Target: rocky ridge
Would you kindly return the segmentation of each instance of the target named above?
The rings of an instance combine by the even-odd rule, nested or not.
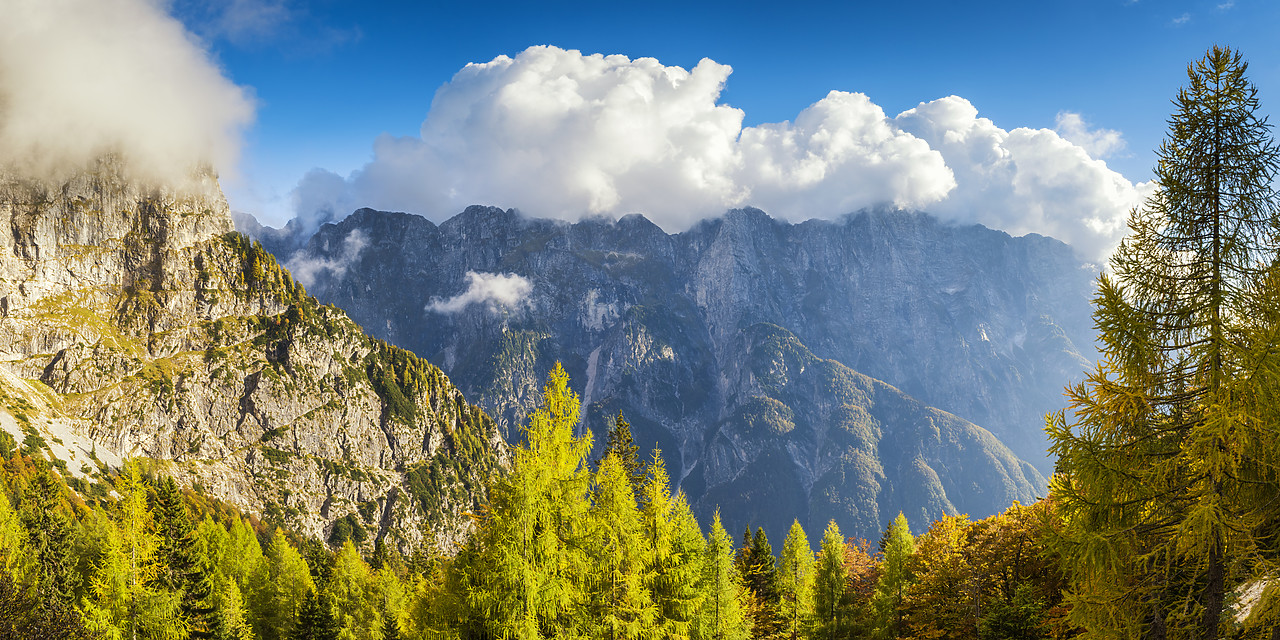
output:
[[[469,404],[439,369],[405,351],[369,337],[339,309],[319,304],[261,247],[235,232],[227,206],[214,178],[208,174],[181,191],[126,180],[119,162],[105,158],[93,168],[55,185],[0,172],[0,221],[11,231],[0,238],[0,413],[8,413],[0,426],[53,439],[61,446],[74,433],[71,476],[100,475],[109,452],[158,459],[182,482],[299,531],[323,538],[342,517],[374,538],[415,543],[429,536],[445,547],[464,536],[471,522],[464,513],[483,501],[483,486],[506,450],[486,413]]]

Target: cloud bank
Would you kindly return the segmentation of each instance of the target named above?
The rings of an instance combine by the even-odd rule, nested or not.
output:
[[[732,207],[753,205],[783,219],[833,218],[869,206],[888,205],[926,210],[955,221],[976,222],[1015,233],[1038,232],[1069,241],[1089,257],[1101,257],[1119,242],[1128,210],[1139,202],[1150,186],[1131,184],[1101,160],[1124,144],[1117,132],[1089,130],[1078,114],[1063,114],[1055,129],[1000,129],[963,98],[947,96],[891,117],[862,93],[833,91],[788,122],[743,127],[744,111],[717,102],[732,68],[706,59],[689,71],[648,58],[632,59],[539,46],[485,63],[468,65],[437,91],[418,137],[381,137],[374,142],[374,160],[347,177],[315,170],[293,191],[300,219],[327,219],[362,206],[416,212],[439,221],[476,202],[517,208],[529,215],[567,219],[641,212],[671,233]]]
[[[233,169],[242,130],[252,121],[253,105],[245,91],[228,80],[211,60],[207,51],[178,22],[166,13],[160,0],[6,0],[0,27],[0,162],[34,176],[49,177],[73,171],[106,152],[122,155],[129,170],[140,177],[170,181],[184,180],[195,167],[207,165],[223,170]]]
[[[473,304],[484,304],[490,312],[496,312],[502,309],[516,309],[523,306],[532,290],[532,283],[527,279],[517,274],[495,274],[469,271],[465,274],[468,288],[462,293],[447,299],[433,298],[426,307],[426,311],[445,314],[456,313]]]

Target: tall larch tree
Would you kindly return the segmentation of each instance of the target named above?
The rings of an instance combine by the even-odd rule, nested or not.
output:
[[[249,579],[246,593],[255,634],[261,640],[285,640],[293,628],[295,616],[308,595],[315,591],[315,585],[310,570],[298,550],[289,543],[282,530],[277,529],[254,573]]]
[[[1074,422],[1068,426],[1065,414],[1052,415],[1047,426],[1059,462],[1051,490],[1066,523],[1058,547],[1073,585],[1071,620],[1091,637],[1220,638],[1227,594],[1242,577],[1270,570],[1259,564],[1275,554],[1259,534],[1275,513],[1277,440],[1275,404],[1266,399],[1275,388],[1277,325],[1256,320],[1275,315],[1267,274],[1276,268],[1277,202],[1273,181],[1280,166],[1280,156],[1240,53],[1216,46],[1187,68],[1188,84],[1177,93],[1168,135],[1158,151],[1155,192],[1129,216],[1130,234],[1112,257],[1110,273],[1100,278],[1094,316],[1102,346],[1102,359],[1086,380],[1067,389]]]
[[[702,565],[702,577],[701,582],[704,596],[693,636],[699,640],[746,640],[750,635],[750,623],[744,601],[746,594],[735,565],[733,540],[724,529],[717,509],[714,515],[709,533],[706,539]]]
[[[641,518],[644,541],[648,546],[649,566],[647,572],[649,590],[657,607],[659,632],[665,638],[690,638],[701,597],[699,586],[702,537],[682,494],[671,495],[669,485],[669,479],[660,451],[655,451],[648,465],[648,476],[641,490],[642,499]]]
[[[12,577],[16,585],[24,584],[31,569],[32,554],[26,548],[26,532],[23,527],[18,513],[14,511],[5,492],[0,489],[0,570]]]
[[[847,579],[845,561],[849,548],[835,521],[831,520],[824,532],[815,566],[813,586],[815,624],[813,638],[834,640],[839,632]]]
[[[780,593],[780,614],[785,626],[785,635],[792,640],[808,636],[813,616],[813,573],[814,557],[807,536],[799,522],[795,519],[784,542],[778,565]]]
[[[628,640],[646,637],[647,630],[653,627],[657,610],[648,588],[648,575],[650,548],[645,538],[629,472],[617,454],[611,452],[602,460],[596,473],[592,507],[590,512],[591,530],[589,538],[591,559],[597,569],[589,575],[587,615],[597,626],[592,635],[609,640]]]
[[[358,552],[350,539],[346,539],[335,556],[332,574],[324,588],[334,606],[336,624],[342,637],[354,640],[375,640],[373,636],[378,625],[381,599],[377,593],[373,574]]]
[[[916,546],[905,515],[900,512],[887,529],[881,540],[881,571],[875,593],[876,623],[876,637],[881,638],[901,638],[905,631],[903,605],[907,591],[914,580],[911,565]]]
[[[585,464],[591,447],[590,431],[576,438],[580,401],[568,386],[568,375],[558,362],[544,387],[541,405],[531,417],[526,432],[526,446],[517,450],[511,473],[496,482],[490,493],[491,500],[477,539],[478,551],[465,576],[467,605],[491,635],[526,640],[573,632],[576,626],[588,624],[578,616],[584,597],[584,583],[591,568],[585,551],[590,473]]]

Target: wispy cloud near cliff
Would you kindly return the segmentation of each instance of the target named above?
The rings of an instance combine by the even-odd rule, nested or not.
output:
[[[794,121],[743,127],[744,111],[717,101],[732,68],[705,58],[691,70],[665,65],[651,58],[593,55],[550,47],[532,47],[517,55],[466,66],[437,91],[419,137],[382,137],[374,142],[374,160],[349,176],[311,174],[294,192],[303,220],[318,212],[346,212],[359,206],[418,212],[439,221],[473,203],[515,207],[531,215],[575,220],[588,215],[641,212],[669,231],[678,231],[733,206],[754,205],[784,219],[832,218],[865,207],[885,204],[928,210],[957,221],[978,222],[1015,233],[1038,232],[1064,239],[1092,257],[1107,253],[1120,240],[1127,211],[1141,200],[1148,187],[1130,183],[1099,159],[1123,144],[1118,132],[1090,130],[1075,113],[1059,123],[1059,129],[1000,129],[964,98],[949,96],[890,117],[864,94],[833,91],[798,114]]]
[[[445,314],[456,313],[474,304],[484,305],[491,313],[504,309],[514,310],[522,307],[526,302],[533,286],[529,280],[517,274],[484,273],[469,271],[466,274],[467,288],[464,292],[447,299],[433,298],[426,307],[426,311]]]
[[[40,176],[72,170],[108,151],[124,156],[131,171],[144,177],[163,180],[182,179],[197,165],[210,164],[221,170],[231,170],[238,154],[241,133],[253,118],[252,96],[226,78],[201,44],[164,10],[162,2],[145,0],[7,0],[0,23],[0,162]]]

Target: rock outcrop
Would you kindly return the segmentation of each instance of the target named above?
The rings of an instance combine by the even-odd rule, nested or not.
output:
[[[390,534],[392,542],[414,543],[429,535],[446,548],[468,531],[466,512],[482,501],[484,484],[506,450],[491,419],[465,399],[440,370],[408,352],[369,337],[339,309],[319,304],[262,248],[236,232],[215,178],[207,175],[180,191],[126,181],[117,163],[109,159],[63,183],[49,184],[0,173],[0,222],[10,231],[0,236],[0,393],[15,425],[31,430],[65,429],[119,455],[157,459],[182,482],[299,531],[324,538],[335,520],[349,517],[371,540]]]

